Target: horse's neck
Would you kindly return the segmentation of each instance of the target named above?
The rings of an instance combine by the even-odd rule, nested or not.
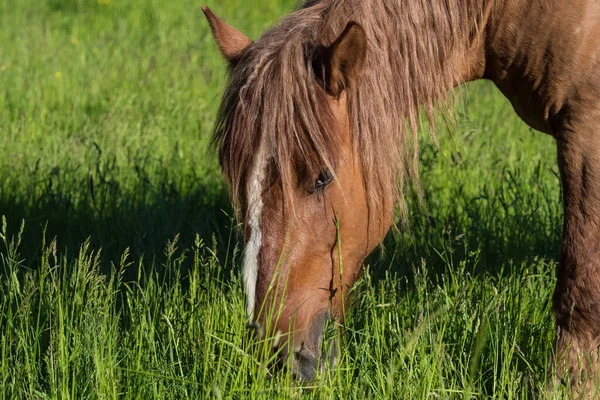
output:
[[[422,3],[425,8],[419,11],[424,13],[433,12],[434,2],[447,2],[446,8],[453,9],[454,18],[448,21],[458,33],[454,38],[454,43],[446,54],[446,58],[442,64],[450,63],[455,86],[484,77],[486,65],[486,46],[489,40],[489,27],[493,25],[498,13],[504,9],[506,3],[522,3],[530,0],[431,0],[430,4]],[[428,43],[439,42],[438,47],[443,48],[447,47],[447,37],[448,31],[441,32],[436,29],[424,29],[414,38],[423,42],[423,35],[430,35]],[[429,68],[437,68],[434,63]],[[442,69],[449,67],[440,65]],[[470,12],[460,12],[466,9]]]
[[[593,71],[600,40],[594,33],[599,30],[598,15],[600,8],[595,1],[577,0],[570,1],[544,0],[491,0],[491,6],[476,45],[471,47],[462,65],[465,71],[472,71],[471,75],[465,72],[465,81],[484,77],[492,81],[511,102],[518,115],[534,129],[548,133],[553,131],[552,117],[562,109],[577,80]]]
[[[454,0],[458,1],[473,1],[483,3],[482,15],[470,28],[475,33],[463,47],[456,47],[457,51],[452,55],[457,71],[456,85],[484,77],[494,81],[501,79],[500,75],[506,74],[506,60],[510,60],[511,64],[523,57],[529,62],[533,54],[535,58],[543,61],[544,57],[536,57],[536,51],[543,51],[549,43],[553,41],[551,32],[566,21],[574,24],[582,20],[583,16],[577,14],[585,7],[576,7],[568,2],[541,0]],[[543,68],[545,65],[530,65],[529,68]],[[565,41],[570,38],[565,34]],[[570,44],[577,46],[575,42]]]

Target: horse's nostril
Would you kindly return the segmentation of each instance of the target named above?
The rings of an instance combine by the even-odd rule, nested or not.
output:
[[[263,336],[263,332],[261,326],[256,322],[249,322],[246,326],[250,331],[251,329],[251,333],[255,335],[259,338],[262,338]]]
[[[306,382],[311,382],[315,380],[317,372],[319,366],[319,362],[318,358],[309,353],[305,351],[298,351],[294,353],[295,362],[294,363],[294,371],[299,379]]]

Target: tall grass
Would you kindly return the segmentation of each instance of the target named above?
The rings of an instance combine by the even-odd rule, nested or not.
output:
[[[0,237],[0,398],[9,398],[389,398],[562,398],[562,388],[547,390],[554,331],[550,307],[562,217],[560,189],[552,139],[529,129],[515,117],[509,104],[489,85],[481,82],[460,91],[452,133],[439,132],[439,148],[422,135],[421,170],[425,206],[410,198],[408,228],[389,234],[384,243],[385,252],[376,252],[366,263],[364,275],[350,293],[351,305],[343,330],[340,367],[322,375],[309,387],[296,383],[286,372],[269,369],[270,359],[248,335],[240,276],[240,243],[214,153],[208,147],[212,124],[226,78],[226,67],[217,52],[198,2],[145,0],[0,0],[0,215],[4,215]],[[208,5],[252,37],[295,6],[292,1],[275,0],[247,3],[228,0]]]

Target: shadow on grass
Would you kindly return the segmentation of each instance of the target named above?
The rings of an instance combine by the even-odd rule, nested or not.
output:
[[[35,268],[39,264],[43,241],[47,244],[56,238],[58,251],[69,258],[77,257],[81,245],[89,238],[92,249],[101,250],[102,270],[107,274],[111,269],[111,263],[117,264],[125,250],[129,248],[130,260],[137,264],[142,261],[144,266],[160,271],[167,243],[178,236],[177,247],[182,253],[192,249],[197,234],[202,241],[216,252],[220,259],[224,259],[230,243],[230,253],[237,241],[231,207],[225,190],[214,190],[208,187],[198,186],[184,195],[168,184],[146,196],[144,202],[115,193],[111,204],[105,204],[101,213],[92,201],[81,202],[77,207],[73,206],[73,194],[65,195],[54,192],[44,196],[33,204],[26,204],[0,199],[0,209],[6,217],[10,232],[15,234],[23,221],[24,229],[19,252],[24,259],[24,265]],[[81,196],[92,196],[87,192],[75,194]],[[132,274],[136,274],[135,268],[127,270]],[[187,261],[182,264],[187,267]]]
[[[562,195],[557,176],[556,182],[540,176],[549,172],[539,167],[529,176],[522,176],[520,170],[503,170],[501,184],[494,188],[483,187],[477,194],[467,194],[463,186],[452,186],[449,203],[436,201],[437,192],[424,188],[424,206],[420,206],[416,195],[408,201],[410,211],[407,228],[389,232],[383,243],[383,252],[375,252],[367,259],[373,279],[385,279],[385,269],[400,277],[412,276],[413,266],[418,266],[425,262],[429,271],[433,274],[445,272],[449,266],[458,266],[460,262],[470,258],[474,259],[471,274],[487,274],[510,273],[512,267],[541,260],[558,261],[562,228]],[[542,181],[546,184],[536,184]]]

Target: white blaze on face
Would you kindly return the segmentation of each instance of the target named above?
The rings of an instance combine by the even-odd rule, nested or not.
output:
[[[262,194],[266,160],[262,156],[262,152],[258,152],[256,165],[251,175],[248,198],[248,218],[247,222],[250,229],[250,235],[244,251],[244,258],[242,274],[247,298],[247,313],[249,318],[252,319],[255,302],[259,254],[262,244],[262,233],[260,227],[260,221],[263,207]]]

